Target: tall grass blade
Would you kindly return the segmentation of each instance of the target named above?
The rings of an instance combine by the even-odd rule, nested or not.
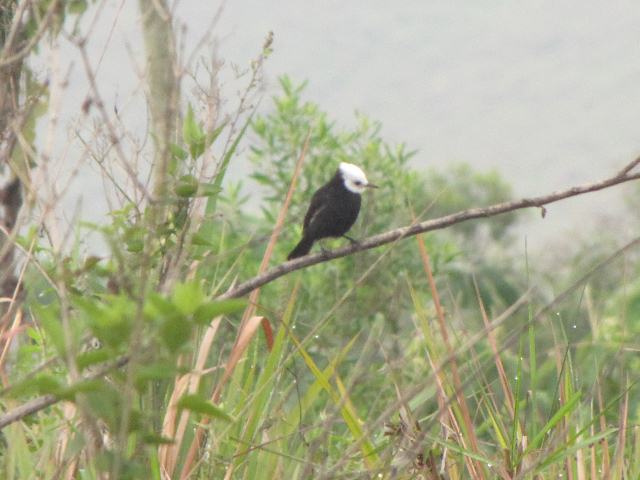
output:
[[[335,381],[339,384],[337,392],[332,386],[329,380],[319,368],[314,361],[294,335],[291,332],[290,335],[305,363],[316,379],[322,387],[330,396],[335,405],[339,408],[342,416],[355,441],[358,442],[366,464],[369,469],[374,469],[378,461],[374,446],[364,435],[362,427],[362,423],[354,409],[351,405],[349,400],[348,393],[341,388],[339,379]]]
[[[576,392],[557,410],[551,418],[530,442],[530,444],[522,455],[526,455],[539,448],[542,444],[546,435],[554,429],[558,424],[562,420],[577,408],[581,396],[580,392]]]
[[[460,411],[465,434],[462,438],[466,438],[469,442],[473,452],[478,453],[479,449],[474,427],[466,400],[463,392],[462,383],[458,372],[458,368],[454,351],[449,340],[444,314],[430,264],[429,256],[424,242],[423,235],[417,235],[416,238],[418,244],[420,255],[430,288],[443,340],[451,360],[450,365],[451,373],[455,390],[455,394]],[[484,469],[484,465],[480,464],[473,465],[469,463],[469,473],[476,476],[480,479],[485,479]]]

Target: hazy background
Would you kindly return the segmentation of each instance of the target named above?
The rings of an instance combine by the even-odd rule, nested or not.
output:
[[[234,80],[233,65],[245,68],[258,53],[269,30],[275,32],[274,52],[266,64],[265,97],[260,108],[270,108],[269,97],[278,91],[277,76],[287,73],[296,81],[310,80],[305,94],[341,124],[350,126],[356,109],[383,122],[383,134],[390,142],[403,142],[419,151],[412,163],[416,169],[465,161],[480,169],[497,169],[514,187],[516,196],[540,194],[610,175],[640,153],[640,5],[635,1],[461,1],[457,2],[413,0],[394,2],[376,0],[339,2],[233,0],[224,4],[194,0],[181,0],[174,7],[185,27],[183,38],[188,53],[209,29],[217,11],[221,15],[213,28],[218,54],[223,61],[223,91],[232,108],[238,86]],[[125,123],[142,134],[146,126],[146,111],[135,68],[142,52],[137,2],[106,1],[91,34],[89,46],[93,63],[99,66],[100,87],[105,100],[117,107]],[[617,230],[621,236],[633,234],[637,225],[622,220],[624,186],[551,205],[545,220],[534,214],[519,231],[534,249],[567,241],[567,232],[583,236],[603,226]],[[49,62],[54,55],[65,80],[57,147],[60,157],[74,154],[66,145],[74,137],[74,122],[88,88],[75,48],[62,39],[57,52],[42,53],[43,61]],[[92,217],[105,209],[99,193],[102,184],[96,171],[82,167],[65,200],[72,206],[82,202],[82,215]],[[237,178],[243,176],[242,160],[232,174]],[[367,172],[374,180],[377,172]]]

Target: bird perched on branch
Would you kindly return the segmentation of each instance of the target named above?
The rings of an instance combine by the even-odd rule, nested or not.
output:
[[[368,188],[378,188],[368,181],[365,174],[358,166],[342,162],[332,179],[314,193],[311,202],[304,219],[302,239],[288,255],[289,260],[303,256],[309,253],[315,241],[329,237],[344,237],[353,242],[346,234],[355,222],[359,213],[361,202],[361,194]]]

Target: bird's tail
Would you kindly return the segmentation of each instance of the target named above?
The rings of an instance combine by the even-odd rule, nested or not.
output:
[[[311,249],[314,242],[314,239],[304,236],[303,237],[293,250],[289,254],[287,258],[289,260],[307,255]]]

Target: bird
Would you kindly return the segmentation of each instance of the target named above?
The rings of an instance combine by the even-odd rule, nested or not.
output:
[[[361,205],[361,194],[368,188],[378,188],[368,181],[365,174],[361,168],[351,163],[341,162],[336,172],[330,181],[316,191],[312,197],[309,207],[304,217],[302,239],[289,254],[286,259],[290,260],[307,255],[316,241],[328,237],[345,237],[354,244],[355,240],[346,235],[358,217]]]

